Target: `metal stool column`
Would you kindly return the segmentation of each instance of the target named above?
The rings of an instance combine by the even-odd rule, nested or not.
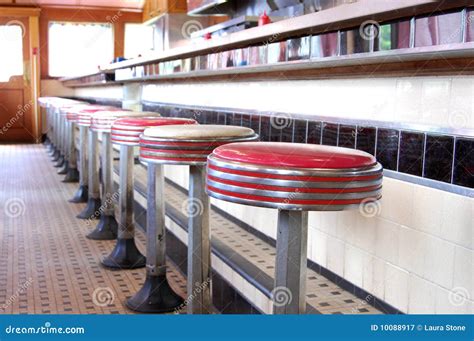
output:
[[[208,159],[207,191],[210,196],[226,201],[260,207],[275,208],[279,210],[278,217],[275,274],[275,286],[272,292],[274,314],[301,314],[305,312],[307,245],[308,211],[335,211],[359,207],[366,204],[371,205],[381,197],[382,175],[382,168],[372,155],[361,151],[345,148],[292,143],[262,142],[252,143],[231,144],[215,149]]]
[[[166,238],[165,215],[164,180],[163,166],[161,164],[147,163],[147,222],[146,237],[147,241],[146,264],[147,273],[145,282],[142,288],[126,302],[127,306],[134,311],[153,313],[160,313],[173,311],[183,305],[183,299],[177,294],[173,290],[169,285],[166,275]],[[197,122],[191,119],[169,118],[161,118],[159,122],[155,122],[155,127],[159,123],[162,125],[183,125],[196,124]]]
[[[188,251],[187,290],[188,294],[187,307],[188,314],[207,314],[212,312],[211,297],[211,254],[209,216],[210,205],[209,200],[205,192],[206,166],[207,157],[215,147],[232,142],[257,140],[258,136],[249,128],[229,126],[211,125],[194,125],[184,127],[174,125],[170,126],[148,128],[143,134],[140,143],[140,159],[146,163],[185,165],[190,166],[190,174],[189,199],[185,202],[188,216]]]
[[[68,167],[67,172],[62,182],[67,183],[77,182],[79,179],[79,172],[77,168],[77,157],[75,145],[75,124],[72,120],[71,122],[66,115],[66,128],[68,132],[67,145],[68,153],[67,151],[68,159]]]
[[[139,145],[139,135],[148,127],[158,124],[161,119],[157,113],[156,116],[138,117],[120,118],[113,123],[111,133],[111,137],[112,143],[120,144],[119,183],[119,222],[116,245],[110,255],[103,259],[102,263],[105,267],[117,269],[131,269],[144,267],[146,263],[146,259],[140,252],[136,246],[134,238],[135,233],[134,218],[134,189],[133,185],[134,181],[133,173],[134,159],[134,147]]]
[[[58,153],[59,151],[58,157],[55,164],[54,163],[54,167],[59,168],[63,166],[65,161],[64,156],[64,126],[61,117],[60,109],[61,107],[59,104],[55,109],[55,113],[57,125],[57,135]]]
[[[88,157],[87,152],[88,146],[88,142],[87,126],[78,124],[79,114],[84,113],[94,113],[98,111],[108,110],[108,107],[96,106],[90,105],[88,106],[80,107],[76,109],[74,108],[68,110],[69,119],[79,125],[79,176],[79,187],[76,192],[73,198],[68,201],[75,203],[88,203],[88,184],[89,180],[88,163]]]

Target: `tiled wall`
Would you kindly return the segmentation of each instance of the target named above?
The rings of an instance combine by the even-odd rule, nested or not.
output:
[[[365,216],[358,211],[310,213],[308,258],[340,275],[402,311],[410,313],[474,313],[473,264],[474,257],[473,224],[474,198],[385,177],[384,181],[383,198],[374,217]],[[254,110],[256,114],[269,115],[272,111],[298,114],[301,122],[318,116],[329,122],[334,121],[343,125],[326,126],[327,134],[323,133],[323,143],[339,142],[352,144],[352,130],[345,127],[355,120],[370,126],[376,121],[394,123],[398,130],[407,130],[396,142],[394,147],[419,146],[414,149],[420,151],[420,138],[411,131],[429,132],[436,131],[446,135],[467,136],[472,142],[464,149],[468,184],[472,184],[472,143],[474,124],[474,76],[451,77],[380,78],[298,81],[205,83],[143,85],[142,99],[146,101],[190,105]],[[239,205],[213,200],[214,204],[269,236],[274,237],[276,232],[276,211]],[[438,165],[446,165],[444,153],[435,153],[432,158],[426,158],[421,167],[423,174],[437,174]],[[166,167],[167,176],[183,186],[187,186],[187,172],[185,167]],[[397,169],[410,173],[406,166],[414,163],[416,172],[421,172],[418,158],[397,161]],[[432,140],[427,138],[422,141],[422,150],[430,149]],[[217,123],[228,123],[226,115],[219,115]],[[282,131],[278,137],[286,141],[289,137]],[[232,116],[243,124],[247,117]],[[306,138],[317,140],[318,136],[309,134]],[[391,137],[390,132],[376,137]],[[447,143],[449,152],[451,144],[443,139],[441,143]],[[381,159],[389,167],[390,160]],[[383,142],[384,149],[391,145]],[[363,140],[357,139],[360,147]]]

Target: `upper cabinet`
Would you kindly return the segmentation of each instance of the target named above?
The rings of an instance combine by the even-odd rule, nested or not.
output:
[[[150,20],[161,15],[169,13],[187,13],[187,5],[186,0],[145,0],[143,12],[143,21],[145,22]]]

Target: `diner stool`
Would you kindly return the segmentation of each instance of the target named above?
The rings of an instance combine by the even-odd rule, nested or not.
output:
[[[100,158],[101,163],[100,167],[102,180],[101,185],[101,206],[99,223],[93,231],[87,235],[87,238],[94,240],[112,240],[117,238],[118,223],[115,218],[114,205],[118,192],[114,191],[112,172],[113,163],[112,148],[110,134],[112,125],[115,120],[125,117],[143,117],[151,113],[124,111],[118,111],[101,111],[97,112],[92,115],[90,130],[102,135],[101,143]]]
[[[131,269],[144,267],[146,262],[144,257],[137,248],[135,243],[134,236],[135,232],[133,207],[134,203],[133,187],[134,179],[133,173],[134,159],[134,147],[139,146],[139,136],[147,127],[156,126],[167,124],[178,124],[195,123],[194,120],[174,118],[176,119],[161,118],[158,113],[156,116],[121,118],[113,123],[111,131],[111,139],[112,143],[118,144],[120,148],[119,175],[119,222],[116,245],[110,255],[103,259],[102,263],[105,267],[119,269]]]
[[[79,125],[79,114],[83,112],[88,113],[93,113],[100,111],[108,110],[110,107],[93,105],[88,105],[88,106],[70,109],[67,114],[69,119],[75,124],[79,126],[79,186],[70,202],[75,203],[87,203],[86,210],[94,212],[100,206],[100,202],[97,206],[98,199],[90,198],[93,200],[89,200],[89,178],[88,155],[87,151],[88,147],[88,127],[85,125]],[[87,215],[80,212],[81,219],[87,219]],[[82,218],[84,215],[86,218]]]
[[[150,128],[146,129],[140,138],[140,160],[148,164],[147,233],[147,273],[146,280],[141,290],[127,301],[127,306],[134,311],[145,312],[162,312],[171,311],[179,306],[181,301],[178,297],[170,288],[166,278],[165,252],[166,246],[165,229],[165,212],[163,164],[190,166],[189,189],[189,199],[184,203],[187,207],[188,219],[188,252],[187,289],[188,297],[193,297],[187,301],[187,314],[206,314],[211,312],[211,262],[209,216],[209,199],[205,193],[205,168],[207,157],[214,148],[230,142],[257,140],[258,136],[253,130],[244,127],[213,125],[204,125],[182,126],[173,125]]]
[[[88,197],[87,204],[83,211],[77,215],[77,218],[92,220],[99,219],[101,207],[100,190],[100,179],[99,172],[98,153],[97,149],[98,145],[98,136],[97,132],[90,128],[92,120],[92,115],[97,114],[106,110],[110,111],[119,110],[118,108],[101,106],[97,106],[95,107],[90,107],[84,110],[79,110],[77,113],[77,124],[81,130],[87,130],[83,134],[87,136],[87,156],[84,161],[87,165],[83,166],[87,169],[87,179]],[[81,145],[81,154],[83,151],[83,146],[85,147],[86,144],[82,140]]]
[[[372,205],[381,198],[382,177],[382,167],[372,155],[361,151],[345,148],[293,143],[261,142],[251,143],[229,144],[215,149],[208,159],[207,193],[212,197],[231,202],[253,206],[278,209],[278,220],[276,249],[275,286],[273,290],[273,311],[277,314],[300,314],[305,312],[306,303],[305,298],[307,251],[307,227],[308,211],[336,211]]]

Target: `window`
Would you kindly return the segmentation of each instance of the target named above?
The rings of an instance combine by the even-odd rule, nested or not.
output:
[[[100,23],[90,24],[86,23],[51,22],[49,26],[49,75],[55,77],[70,77],[98,72],[98,66],[109,63],[113,60],[114,52],[114,47],[113,28],[112,24]]]
[[[124,57],[128,59],[129,58],[136,58],[139,54],[143,56],[153,51],[154,32],[154,28],[150,26],[146,26],[141,24],[125,24],[125,32]]]
[[[23,28],[19,25],[0,25],[0,76],[0,82],[8,82],[12,76],[19,76],[23,75]]]

